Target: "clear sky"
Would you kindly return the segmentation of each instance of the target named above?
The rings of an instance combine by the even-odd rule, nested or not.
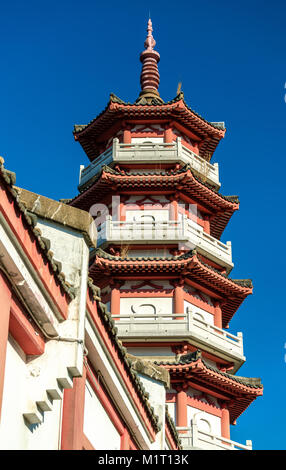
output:
[[[263,1],[259,0],[193,2],[186,0],[175,2],[164,0],[148,2],[80,0],[35,1],[12,0],[8,3],[2,0],[0,22],[0,111],[1,115],[0,138],[0,153],[5,159],[5,166],[17,173],[17,185],[55,199],[76,196],[80,164],[88,164],[87,158],[72,134],[73,124],[86,124],[105,108],[111,91],[126,101],[134,102],[140,91],[139,79],[141,67],[139,57],[146,35],[146,27],[150,8],[157,48],[161,55],[159,66],[161,81],[159,90],[164,101],[176,96],[177,85],[180,80],[187,104],[209,121],[224,121],[227,129],[225,139],[220,143],[213,160],[219,162],[223,195],[238,194],[241,202],[240,211],[234,215],[221,240],[232,240],[234,266],[231,278],[252,278],[255,294],[246,300],[231,322],[229,332],[243,331],[246,362],[237,375],[261,377],[265,388],[264,395],[253,403],[231,428],[231,438],[242,443],[251,438],[255,449],[286,449],[285,424],[286,331],[285,320],[285,177],[286,66],[285,61],[286,40],[285,31],[286,2],[282,0]]]

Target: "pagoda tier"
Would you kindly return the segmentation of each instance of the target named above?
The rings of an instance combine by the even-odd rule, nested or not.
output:
[[[181,92],[172,100],[165,103],[156,97],[152,98],[151,102],[147,103],[142,100],[138,101],[134,104],[124,102],[112,94],[105,110],[101,113],[87,125],[75,125],[74,130],[74,137],[80,143],[91,162],[103,151],[108,147],[109,139],[115,137],[119,131],[124,130],[132,135],[132,131],[135,125],[142,124],[147,122],[151,125],[161,123],[164,127],[164,133],[169,132],[169,138],[172,139],[172,128],[182,132],[193,141],[201,156],[209,161],[219,142],[224,136],[225,132],[224,123],[212,123],[207,121],[185,104],[183,92]],[[120,135],[123,140],[123,134]]]
[[[219,239],[229,220],[233,214],[239,207],[238,196],[223,196],[209,185],[193,173],[190,167],[186,165],[184,168],[173,170],[162,169],[156,172],[146,169],[142,172],[132,173],[121,168],[113,169],[104,165],[100,171],[84,190],[81,194],[69,201],[70,205],[89,211],[92,206],[97,203],[103,201],[107,204],[111,202],[112,195],[128,195],[132,194],[143,195],[149,194],[154,196],[162,194],[179,198],[184,202],[197,205],[200,210],[205,213],[209,220],[209,231],[211,235]]]
[[[149,19],[144,51],[141,55],[142,67],[140,95],[134,104],[124,102],[112,94],[106,108],[87,125],[75,125],[74,138],[79,142],[91,163],[80,171],[79,194],[67,202],[72,206],[88,211],[93,218],[97,229],[97,248],[90,251],[89,277],[101,288],[102,300],[110,311],[120,339],[130,354],[137,358],[145,358],[170,371],[171,385],[167,398],[168,408],[174,419],[185,448],[237,448],[237,444],[230,440],[230,425],[262,391],[259,380],[233,376],[244,362],[242,333],[232,334],[226,331],[234,314],[253,288],[250,279],[233,279],[228,276],[233,268],[231,242],[221,243],[220,238],[232,215],[239,207],[238,196],[225,196],[220,193],[219,169],[217,163],[211,163],[212,156],[218,144],[225,134],[224,123],[208,122],[186,105],[182,91],[172,101],[164,102],[158,92],[160,78],[158,68],[160,56],[154,49],[155,41],[152,35],[152,23]],[[248,444],[238,448],[250,449]]]
[[[94,282],[101,287],[112,278],[121,279],[162,279],[166,278],[175,280],[179,278],[188,284],[198,288],[203,292],[215,299],[221,303],[222,319],[222,327],[225,328],[229,323],[232,317],[243,301],[248,295],[252,293],[252,283],[250,279],[238,280],[234,280],[227,277],[218,271],[201,261],[198,257],[196,251],[191,251],[179,256],[157,257],[146,257],[132,258],[112,256],[100,249],[97,249],[91,263],[89,272]]]
[[[255,399],[263,393],[260,378],[250,378],[235,376],[221,371],[214,367],[212,367],[203,359],[201,351],[197,351],[183,355],[178,360],[174,362],[155,361],[155,364],[159,365],[165,368],[170,372],[172,389],[179,387],[186,390],[187,386],[193,387],[195,389],[204,392],[226,404],[230,417],[230,423],[234,424],[237,419]]]

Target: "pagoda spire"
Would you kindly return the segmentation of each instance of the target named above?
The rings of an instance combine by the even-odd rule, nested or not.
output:
[[[153,33],[152,22],[150,17],[148,21],[147,32],[147,37],[144,43],[145,50],[140,54],[140,60],[142,63],[142,69],[140,79],[141,86],[141,90],[140,96],[136,102],[140,101],[140,104],[144,100],[148,103],[153,102],[154,98],[160,102],[163,102],[159,94],[158,89],[160,81],[160,77],[157,64],[160,60],[160,54],[154,49],[156,42],[153,36],[152,31]]]

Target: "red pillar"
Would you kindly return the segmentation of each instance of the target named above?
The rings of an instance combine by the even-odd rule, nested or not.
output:
[[[111,304],[110,308],[112,316],[113,315],[119,315],[120,313],[120,283],[114,282],[115,283],[111,284]]]
[[[170,127],[166,127],[164,133],[164,142],[167,143],[172,143],[172,128]]]
[[[205,216],[204,223],[204,231],[208,234],[210,234],[210,223],[209,216]]]
[[[219,328],[222,328],[222,314],[221,307],[219,302],[217,302],[215,303],[214,316],[214,325]]]
[[[11,303],[11,292],[10,288],[8,284],[0,272],[0,417],[1,413],[3,394],[4,382],[5,372],[6,354],[8,337],[9,329],[9,323]]]
[[[176,426],[181,427],[186,427],[188,426],[187,413],[187,394],[185,390],[181,389],[177,392],[176,399]]]
[[[84,443],[83,429],[84,419],[85,386],[86,378],[86,369],[84,365],[83,369],[83,373],[82,377],[73,378],[73,388],[64,390],[63,407],[62,430],[61,450],[82,450]]]
[[[180,281],[174,284],[174,313],[177,314],[183,314],[184,312],[184,298],[183,281]],[[184,318],[182,317],[176,317],[177,320],[182,319]]]
[[[227,439],[230,439],[230,422],[229,411],[225,404],[224,404],[222,409],[221,424],[221,436]]]
[[[178,202],[175,198],[171,203],[171,210],[170,219],[174,221],[178,221]]]
[[[131,129],[128,127],[126,127],[123,131],[123,142],[124,144],[128,144],[131,143]]]

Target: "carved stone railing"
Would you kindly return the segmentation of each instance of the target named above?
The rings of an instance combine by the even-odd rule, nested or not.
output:
[[[159,242],[178,243],[188,246],[188,249],[197,249],[199,252],[215,262],[230,269],[233,267],[231,242],[223,243],[207,233],[197,224],[185,216],[181,221],[176,221],[172,220],[166,221],[143,222],[133,221],[116,221],[112,220],[111,216],[107,216],[106,221],[98,227],[98,247],[106,242],[123,243],[121,242],[134,243],[142,243],[147,244]]]
[[[241,444],[226,438],[199,430],[197,423],[192,423],[191,427],[176,427],[182,444],[183,449],[194,449],[217,450],[252,450],[252,441],[247,439],[246,444]]]
[[[191,339],[202,347],[208,345],[229,355],[239,359],[244,360],[243,351],[243,337],[240,331],[236,336],[203,320],[196,315],[196,311],[188,308],[186,313],[178,314],[169,313],[159,314],[126,314],[123,312],[113,317],[116,322],[119,337],[140,339],[146,337],[153,337],[164,336],[177,338]]]
[[[94,176],[98,173],[103,165],[109,165],[113,162],[122,163],[145,164],[156,163],[177,163],[190,164],[191,167],[202,179],[218,188],[220,187],[218,163],[211,164],[195,153],[183,145],[180,137],[178,137],[176,142],[168,143],[133,143],[127,144],[119,143],[118,138],[113,139],[113,145],[100,155],[89,165],[81,170],[79,187],[83,186]]]

